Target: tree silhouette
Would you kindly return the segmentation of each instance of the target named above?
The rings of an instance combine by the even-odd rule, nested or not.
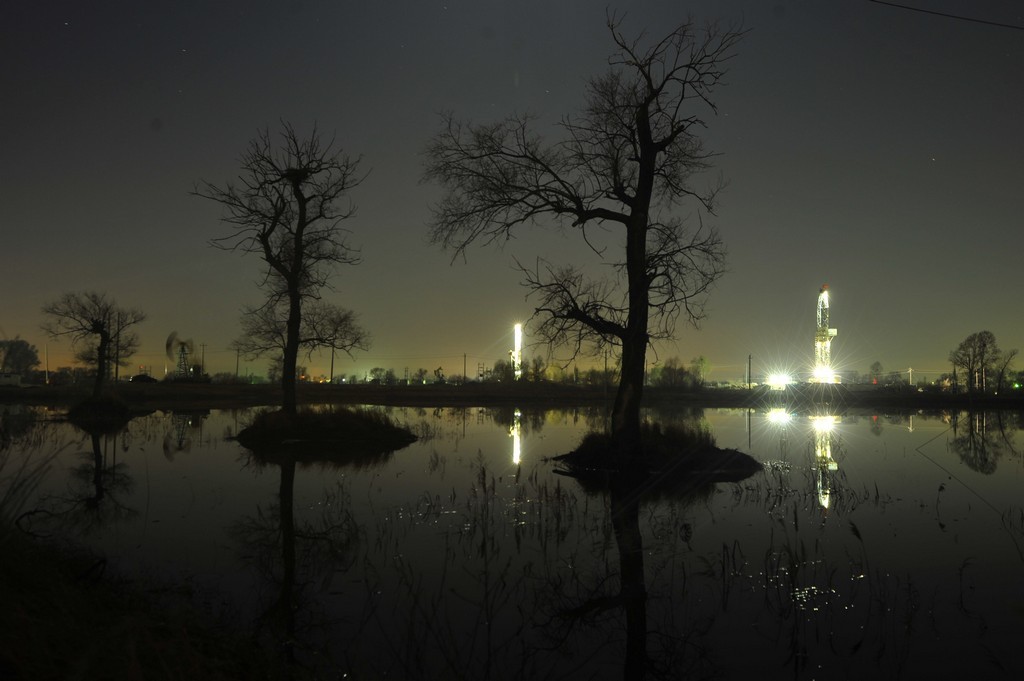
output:
[[[121,308],[103,292],[65,293],[60,299],[43,307],[42,312],[50,318],[41,326],[53,338],[68,336],[77,350],[76,355],[78,359],[94,366],[96,370],[93,391],[93,397],[99,397],[112,365],[126,360],[138,346],[138,337],[131,327],[145,320],[145,314],[139,310]]]
[[[647,346],[652,339],[672,337],[678,316],[696,325],[703,317],[706,294],[723,271],[724,248],[717,232],[700,219],[701,212],[712,213],[720,183],[700,191],[691,185],[692,177],[710,167],[711,153],[705,150],[697,133],[706,125],[702,115],[716,111],[710,93],[720,83],[741,33],[712,26],[700,32],[688,21],[648,47],[625,37],[614,14],[607,21],[616,48],[606,74],[590,79],[581,112],[560,122],[561,139],[548,145],[532,131],[537,123],[530,115],[513,115],[498,123],[476,125],[459,121],[450,112],[427,148],[425,178],[439,183],[445,190],[430,223],[432,241],[462,256],[472,243],[502,243],[524,224],[544,223],[574,230],[614,273],[608,278],[591,278],[579,267],[555,265],[539,258],[532,267],[520,266],[535,303],[535,335],[552,344],[569,344],[577,353],[584,347],[620,346],[622,358],[619,385],[612,416],[612,428],[620,443],[637,443]],[[602,229],[618,236],[622,249],[602,248],[591,238]],[[697,212],[686,222],[675,211],[689,201]]]
[[[324,143],[315,127],[308,137],[302,139],[291,124],[282,122],[281,145],[276,147],[268,129],[259,132],[243,156],[239,184],[228,183],[222,187],[203,181],[192,194],[220,203],[224,209],[223,221],[230,226],[230,234],[211,240],[214,246],[227,250],[258,254],[267,267],[262,286],[266,294],[265,302],[254,314],[279,321],[283,362],[281,377],[283,395],[282,410],[294,415],[296,407],[296,363],[303,340],[303,318],[306,302],[319,300],[336,265],[359,263],[359,252],[346,242],[347,232],[340,225],[354,214],[354,208],[347,199],[348,192],[360,184],[359,158],[351,158],[335,148],[333,140]]]
[[[302,312],[298,344],[310,359],[313,351],[320,348],[329,348],[343,351],[351,356],[354,349],[365,350],[369,348],[369,335],[358,323],[355,313],[321,300],[307,302]],[[242,317],[242,335],[231,344],[250,360],[268,353],[274,353],[273,358],[283,357],[288,340],[287,331],[288,306],[279,301],[276,305],[267,304],[256,308],[247,308]]]
[[[40,364],[37,348],[23,339],[16,337],[11,340],[0,340],[0,372],[17,374],[24,380],[28,380],[33,369]]]
[[[961,342],[957,348],[950,353],[949,359],[954,368],[962,370],[969,392],[986,391],[990,377],[995,373],[1002,354],[996,342],[994,334],[989,331],[981,331],[970,335]]]

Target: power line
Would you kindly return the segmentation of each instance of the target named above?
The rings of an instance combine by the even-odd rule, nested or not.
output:
[[[1004,28],[1019,30],[1024,30],[1023,26],[992,21],[965,16],[957,15],[905,5],[884,0],[867,0],[873,3],[942,17]]]

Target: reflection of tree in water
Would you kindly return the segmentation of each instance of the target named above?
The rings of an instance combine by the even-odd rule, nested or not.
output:
[[[33,534],[46,534],[51,532],[72,530],[87,533],[113,523],[126,521],[137,515],[137,511],[122,501],[123,497],[131,494],[134,483],[126,463],[118,459],[117,432],[106,429],[90,429],[86,432],[91,447],[75,454],[81,462],[70,468],[65,492],[40,496],[37,507],[23,514],[18,526]]]
[[[88,434],[92,450],[80,452],[81,463],[71,469],[67,494],[51,498],[51,513],[62,518],[62,523],[87,531],[104,526],[109,523],[127,520],[135,516],[137,511],[127,506],[121,499],[130,495],[134,484],[127,463],[118,460],[118,451],[115,434],[103,434],[93,431]]]
[[[871,417],[870,431],[874,436],[879,437],[883,434],[883,422],[878,414],[873,414]]]
[[[37,425],[36,411],[17,405],[10,405],[2,404],[0,408],[0,451],[6,450],[12,443],[25,439]]]
[[[278,647],[287,662],[296,662],[326,624],[323,614],[317,607],[316,588],[326,589],[335,573],[346,571],[351,566],[360,531],[350,512],[350,503],[346,491],[340,486],[320,501],[318,517],[296,521],[294,510],[294,483],[297,463],[293,457],[277,457],[275,464],[280,470],[278,501],[264,508],[258,507],[255,515],[243,518],[234,524],[230,533],[238,547],[242,559],[271,589],[262,606],[263,612],[257,623],[257,633],[269,637]]]
[[[614,645],[614,633],[622,625],[601,615],[620,609],[624,612],[626,637],[623,661],[623,678],[643,680],[649,673],[666,678],[679,678],[705,662],[686,648],[691,632],[679,630],[673,621],[662,619],[653,627],[648,620],[643,541],[639,521],[641,505],[669,504],[677,515],[688,506],[712,498],[717,483],[738,482],[761,470],[761,465],[750,457],[735,450],[718,449],[710,433],[696,426],[692,416],[684,425],[646,433],[649,442],[639,460],[645,463],[646,470],[609,470],[592,466],[591,462],[602,457],[593,450],[602,446],[610,450],[603,458],[613,460],[612,445],[606,436],[590,434],[573,455],[561,459],[565,474],[575,477],[586,494],[606,498],[618,556],[618,591],[609,590],[607,581],[603,580],[581,592],[579,582],[567,592],[565,583],[550,584],[553,592],[540,601],[555,604],[549,615],[549,630],[555,640],[567,640],[573,628],[592,630],[596,627],[607,629],[608,643]],[[692,535],[692,526],[684,524],[678,529],[687,543]]]
[[[692,535],[692,527],[684,521],[684,508],[710,498],[719,482],[742,479],[761,467],[749,458],[745,465],[727,449],[716,461],[709,453],[714,441],[702,431],[687,458],[686,444],[677,441],[674,458],[663,451],[659,469],[632,474],[598,469],[589,456],[585,463],[563,458],[558,464],[576,480],[567,485],[562,478],[546,479],[528,471],[513,480],[489,469],[481,457],[474,463],[475,481],[470,490],[451,493],[458,521],[437,540],[439,566],[424,569],[423,562],[401,561],[398,600],[392,612],[378,613],[377,623],[395,657],[371,669],[376,676],[392,675],[410,679],[460,678],[521,679],[605,678],[608,665],[619,670],[612,675],[636,679],[649,673],[677,679],[700,663],[689,646],[692,634],[680,625],[679,584],[659,582],[651,615],[640,513],[653,526],[667,508],[674,519],[656,529],[676,537]],[[659,537],[655,555],[674,541]],[[664,577],[665,564],[658,558],[655,572]],[[589,447],[605,446],[598,435]],[[424,579],[424,572],[438,574],[437,580]]]
[[[652,420],[657,423],[668,424],[672,423],[695,424],[704,421],[705,409],[670,400],[653,403],[649,408]]]
[[[297,467],[315,467],[332,470],[373,468],[387,463],[394,451],[376,449],[364,443],[348,452],[336,444],[330,452],[319,446],[286,446],[252,451],[251,458],[257,466],[276,466],[281,470],[277,501],[236,522],[231,531],[242,559],[272,590],[262,606],[263,612],[257,622],[257,634],[269,638],[278,648],[286,664],[312,664],[327,642],[316,642],[328,624],[317,594],[330,590],[333,579],[351,568],[361,531],[351,512],[351,502],[347,490],[341,485],[327,492],[318,504],[318,512],[314,517],[296,519],[294,508],[294,487]]]
[[[952,425],[953,435],[949,445],[958,455],[963,463],[972,469],[986,475],[991,475],[996,471],[998,460],[1005,455],[1017,453],[1013,443],[1013,423],[1011,417],[1002,413],[969,412],[954,420]]]
[[[522,409],[516,406],[502,406],[498,407],[490,407],[485,410],[495,424],[507,429],[517,426],[522,435],[538,434],[542,431],[546,421],[547,411],[542,409]]]

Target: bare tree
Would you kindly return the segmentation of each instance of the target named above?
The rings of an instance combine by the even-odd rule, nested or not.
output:
[[[106,362],[108,376],[111,372],[115,381],[119,379],[119,368],[130,366],[130,359],[138,350],[140,346],[140,339],[137,333],[128,329],[126,323],[126,316],[131,312],[119,309],[115,314],[119,317],[113,325],[115,329],[120,329],[111,340],[107,348],[108,355]],[[94,338],[80,345],[75,354],[75,360],[90,366],[98,366],[99,342]]]
[[[705,125],[703,116],[716,110],[710,94],[721,81],[742,32],[712,26],[698,31],[689,20],[649,46],[623,36],[616,16],[608,16],[608,27],[616,47],[606,74],[590,79],[582,111],[560,121],[561,139],[547,145],[533,132],[534,118],[516,114],[494,125],[473,125],[444,114],[442,127],[427,148],[425,178],[441,183],[444,192],[430,223],[432,241],[462,256],[472,243],[503,243],[523,224],[542,223],[576,230],[613,273],[607,278],[591,278],[579,267],[554,265],[540,258],[532,267],[519,266],[536,303],[534,334],[553,344],[569,344],[575,353],[591,345],[598,353],[608,344],[621,347],[621,372],[612,418],[613,433],[626,452],[639,436],[639,413],[648,344],[655,339],[672,337],[678,316],[695,325],[703,318],[706,294],[724,270],[724,248],[716,230],[704,224],[701,213],[712,214],[721,180],[700,191],[693,186],[692,178],[709,168],[712,154],[704,149],[698,134]],[[601,248],[591,238],[597,230],[607,230],[621,239],[622,250]],[[686,221],[674,211],[689,203],[695,212]]]
[[[192,193],[221,204],[224,209],[223,221],[230,226],[230,234],[212,240],[213,245],[223,249],[258,254],[267,266],[262,285],[268,297],[264,306],[275,317],[280,305],[287,311],[281,331],[283,411],[293,414],[296,408],[295,381],[297,359],[302,343],[304,303],[319,299],[337,265],[358,264],[359,252],[347,243],[347,233],[340,224],[354,214],[354,208],[346,195],[364,179],[359,172],[360,158],[353,159],[335,148],[334,141],[324,142],[315,126],[308,138],[301,138],[290,123],[282,123],[281,144],[276,147],[268,129],[259,132],[243,156],[239,184],[228,183],[222,187],[204,181]]]
[[[102,292],[66,293],[60,299],[43,307],[42,312],[50,318],[41,326],[52,338],[69,337],[77,351],[75,357],[94,366],[96,371],[93,392],[94,397],[99,397],[104,382],[109,375],[111,364],[127,359],[138,346],[138,337],[131,328],[147,318],[144,313],[136,309],[118,307],[115,301],[106,297]]]
[[[321,300],[306,302],[302,314],[298,345],[309,359],[315,350],[326,348],[343,351],[351,356],[353,350],[368,350],[370,343],[369,335],[358,323],[357,316],[352,312]],[[286,304],[280,302],[276,305],[267,305],[246,310],[242,318],[242,335],[232,345],[251,360],[268,353],[275,353],[275,357],[282,357],[287,343],[287,322],[289,311]]]
[[[1012,364],[1018,353],[1018,349],[1013,349],[1004,352],[998,363],[997,370],[997,392],[1002,393],[1007,376]]]
[[[1000,361],[1001,353],[994,336],[990,331],[981,331],[970,335],[961,342],[957,348],[950,353],[949,359],[954,368],[962,370],[969,391],[974,392],[978,391],[985,392],[987,388],[989,377],[993,375]]]

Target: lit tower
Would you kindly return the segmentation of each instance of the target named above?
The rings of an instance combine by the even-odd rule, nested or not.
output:
[[[820,290],[817,303],[817,313],[816,317],[817,325],[814,344],[815,349],[813,374],[815,382],[824,383],[832,383],[837,382],[837,377],[832,370],[830,349],[831,341],[837,334],[837,329],[829,327],[829,302],[828,285],[824,284]]]
[[[514,350],[511,351],[511,361],[513,373],[515,380],[520,380],[522,376],[522,325],[518,323],[514,325]]]

